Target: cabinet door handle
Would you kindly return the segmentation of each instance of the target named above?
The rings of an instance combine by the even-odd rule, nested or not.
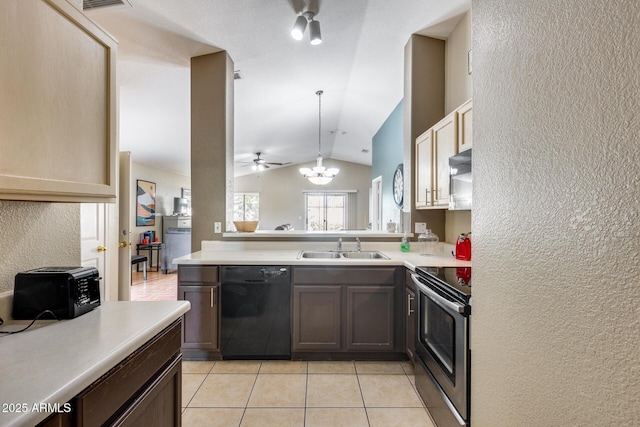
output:
[[[214,306],[214,288],[211,288],[210,291],[210,307],[213,308]]]
[[[407,304],[408,311],[408,317],[412,315],[412,314],[416,311],[411,309],[411,302],[412,302],[414,298],[410,295],[409,294],[407,295],[408,299],[408,306]]]

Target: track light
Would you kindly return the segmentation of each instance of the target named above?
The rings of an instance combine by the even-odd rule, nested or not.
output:
[[[318,21],[312,20],[311,20],[309,24],[310,42],[313,45],[317,45],[322,43],[320,28],[320,25]]]
[[[307,24],[307,20],[304,16],[300,15],[296,19],[294,26],[291,32],[292,37],[296,40],[302,40],[304,32],[306,28]]]
[[[296,40],[302,40],[307,24],[309,24],[310,42],[313,46],[322,43],[320,28],[319,22],[313,19],[315,15],[315,13],[311,11],[307,11],[300,15],[296,19],[294,25],[291,31],[292,37]]]

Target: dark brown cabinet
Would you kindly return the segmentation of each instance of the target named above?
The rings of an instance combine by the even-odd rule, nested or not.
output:
[[[402,269],[394,267],[305,267],[293,268],[293,293],[292,350],[295,357],[302,358],[322,355],[329,358],[340,358],[339,354],[357,354],[404,353],[403,338],[404,325],[402,320],[403,309],[396,306],[401,299],[404,287],[402,281]]]
[[[389,286],[346,286],[347,300],[347,317],[346,322],[347,332],[346,336],[347,340],[346,351],[389,351],[393,349],[394,341],[394,288]]]
[[[185,360],[216,360],[221,358],[219,339],[220,309],[220,286],[218,276],[218,266],[188,266],[180,265],[178,269],[178,299],[191,302],[191,309],[183,315],[182,338],[182,352]]]
[[[198,354],[210,352],[215,352],[219,350],[218,329],[218,307],[219,285],[210,285],[208,286],[179,286],[178,291],[180,300],[190,301],[191,308],[184,316],[182,336],[182,349],[186,358],[197,357]]]
[[[414,362],[416,334],[416,322],[417,317],[415,312],[416,308],[416,296],[415,285],[411,278],[411,271],[406,269],[405,298],[405,308],[404,312],[406,321],[405,336],[406,347],[405,351],[410,360]]]
[[[294,286],[293,293],[292,351],[306,351],[310,350],[321,351],[339,351],[342,346],[342,303],[342,286],[323,286]]]
[[[181,322],[176,321],[84,390],[69,402],[72,409],[69,413],[56,413],[38,425],[48,427],[81,426],[85,427],[106,425],[115,426],[135,426],[172,427],[181,425],[182,377],[180,346]]]

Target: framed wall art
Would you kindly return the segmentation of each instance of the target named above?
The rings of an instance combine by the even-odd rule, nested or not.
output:
[[[155,226],[155,213],[156,191],[156,185],[155,183],[143,180],[137,180],[136,205],[136,226]]]

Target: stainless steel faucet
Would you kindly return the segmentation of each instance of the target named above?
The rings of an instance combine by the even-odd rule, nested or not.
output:
[[[339,238],[337,244],[337,250],[342,250],[342,238]]]
[[[357,252],[360,252],[361,250],[361,244],[360,239],[358,236],[356,239],[357,248]]]

